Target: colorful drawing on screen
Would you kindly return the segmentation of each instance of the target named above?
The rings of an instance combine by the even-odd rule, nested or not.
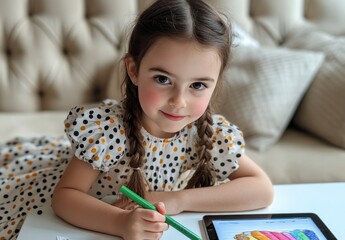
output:
[[[240,233],[235,235],[234,239],[239,240],[319,240],[319,239],[315,233],[311,230],[301,230],[297,229],[295,230],[282,232],[264,231],[263,230],[257,231],[251,231]]]

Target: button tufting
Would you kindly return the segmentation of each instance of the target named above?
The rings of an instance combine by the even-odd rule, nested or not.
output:
[[[45,97],[43,96],[45,95],[43,90],[41,88],[38,92],[38,96],[41,98]]]
[[[7,47],[6,51],[5,51],[7,56],[10,57],[12,54],[12,50],[8,48]]]
[[[69,52],[67,48],[65,48],[67,47],[63,48],[63,54],[68,55]]]

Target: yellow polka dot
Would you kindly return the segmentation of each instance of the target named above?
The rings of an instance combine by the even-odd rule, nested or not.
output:
[[[61,154],[56,154],[56,157],[59,158],[61,157]]]
[[[157,147],[153,147],[152,151],[154,152],[157,151]]]
[[[101,138],[101,143],[105,144],[104,143],[107,141],[103,138]]]
[[[233,140],[232,136],[228,136],[227,138],[230,142],[231,141]]]
[[[224,120],[223,117],[218,117],[219,122],[220,121],[223,121]]]
[[[102,131],[102,128],[100,127],[99,126],[98,130]]]
[[[96,148],[92,148],[91,151],[92,153],[96,153],[97,151],[97,149]]]
[[[176,152],[177,152],[178,148],[176,147],[175,146],[173,151]]]
[[[11,189],[10,188],[10,185],[6,185],[5,188],[7,190]]]
[[[70,123],[66,123],[65,126],[65,128],[70,128],[71,124],[70,126]]]
[[[9,235],[13,233],[13,231],[11,229],[7,231],[7,235],[8,233]]]
[[[228,145],[230,146],[228,147],[233,148],[233,144],[232,143]]]
[[[99,159],[99,156],[95,156],[94,159],[96,161],[100,160]]]
[[[100,121],[96,121],[96,124],[99,125],[102,123]]]
[[[162,185],[163,190],[164,188],[165,190],[166,185],[164,182]]]
[[[106,160],[108,160],[112,157],[109,155],[110,154],[106,155]]]
[[[112,118],[110,118],[109,121],[110,123],[114,123],[116,121]]]
[[[145,140],[143,143],[143,146],[146,146],[147,144],[147,142]]]
[[[159,163],[160,161],[160,164],[163,164],[164,161],[162,160],[164,159],[160,159]]]
[[[122,147],[118,147],[117,149],[119,153],[120,152],[122,151]]]
[[[16,180],[17,183],[21,182],[21,180],[22,179],[18,178]]]
[[[81,130],[83,131],[87,128],[85,126],[81,126],[80,129]]]
[[[14,175],[15,174],[11,173],[9,174],[8,175],[9,179],[10,178],[14,177]]]
[[[180,159],[181,160],[185,160],[185,156],[181,156]]]
[[[93,143],[94,141],[94,139],[92,138],[90,138],[88,139],[89,143]]]
[[[18,145],[17,148],[18,150],[22,150],[23,148],[23,146],[22,145]]]
[[[224,121],[223,124],[227,126],[230,125],[228,121]]]
[[[125,131],[124,130],[120,130],[120,134],[123,135],[125,134]]]
[[[165,144],[166,143],[170,140],[166,138],[164,140]]]
[[[168,189],[172,189],[172,185],[169,184],[168,187]]]
[[[25,175],[25,178],[28,179],[30,178],[30,175]]]

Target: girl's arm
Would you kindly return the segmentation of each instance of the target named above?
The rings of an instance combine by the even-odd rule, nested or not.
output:
[[[120,236],[126,239],[142,239],[143,236],[148,239],[158,239],[162,233],[168,226],[164,223],[165,219],[164,215],[154,211],[138,208],[131,210],[126,210],[113,206],[87,194],[94,181],[98,178],[99,170],[94,170],[90,164],[73,157],[71,161],[55,189],[52,200],[52,206],[55,213],[66,221],[76,226],[87,229],[112,235]]]
[[[149,192],[147,195],[148,200],[154,203],[157,202],[164,202],[168,214],[176,214],[185,211],[211,212],[236,211],[240,211],[251,210],[266,207],[272,203],[273,197],[273,187],[269,178],[263,170],[247,156],[243,155],[239,160],[239,166],[238,170],[230,174],[229,178],[231,181],[216,186],[201,188],[189,189],[172,192]]]

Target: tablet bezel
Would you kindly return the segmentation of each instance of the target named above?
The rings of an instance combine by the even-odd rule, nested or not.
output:
[[[307,217],[313,220],[313,221],[328,240],[335,240],[337,239],[326,225],[317,214],[313,213],[268,213],[264,214],[230,214],[208,215],[204,215],[202,220],[204,229],[208,240],[222,240],[218,238],[215,229],[212,222],[214,220],[239,220],[260,219],[268,219],[291,218],[303,218]]]

